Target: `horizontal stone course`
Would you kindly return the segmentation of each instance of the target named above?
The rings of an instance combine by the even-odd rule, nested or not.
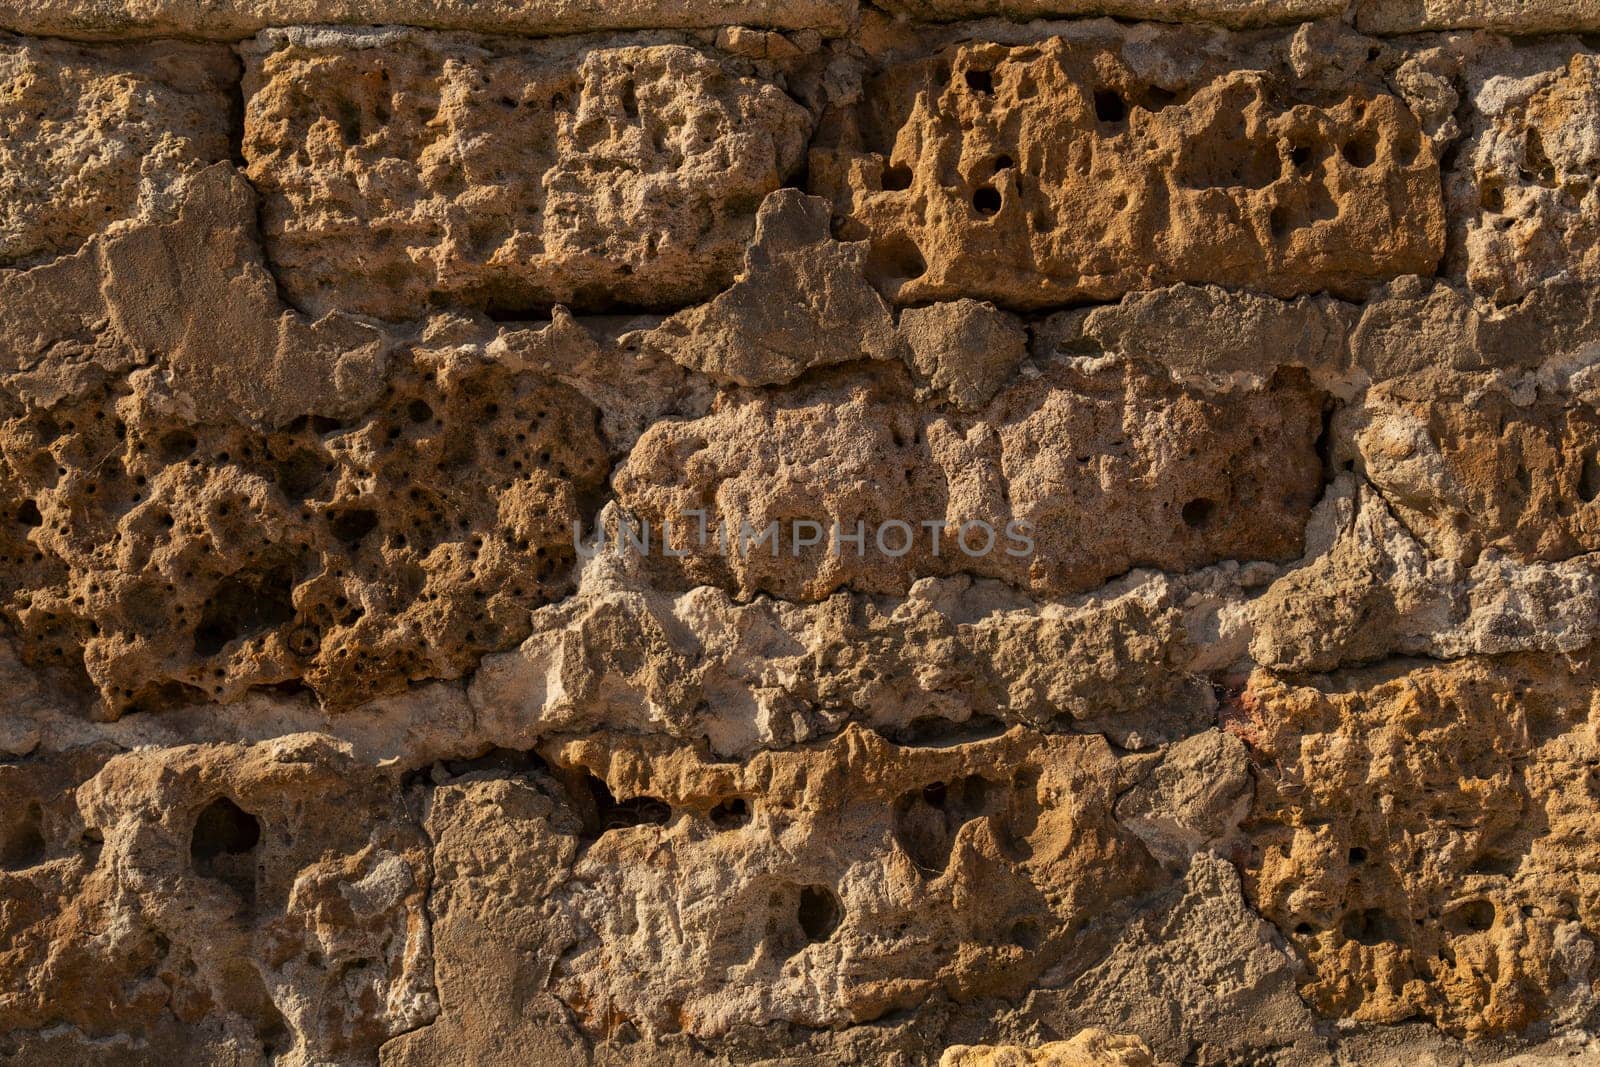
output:
[[[244,39],[266,28],[301,25],[364,26],[388,24],[533,36],[651,28],[715,28],[728,25],[815,31],[832,36],[844,33],[856,16],[856,0],[379,0],[375,3],[352,0],[23,0],[0,0],[0,27],[20,33],[93,39],[182,36],[222,39]]]
[[[1600,27],[1600,3],[1595,0],[1356,0],[1355,23],[1362,31],[1383,34],[1407,33],[1429,30],[1471,29],[1481,28],[1519,35],[1590,31]]]
[[[173,36],[240,39],[272,27],[299,25],[354,26],[384,24],[533,36],[655,28],[687,29],[738,26],[818,32],[828,37],[845,35],[859,16],[856,0],[431,0],[379,0],[375,3],[333,0],[0,0],[0,28],[19,33],[89,39]],[[1107,16],[1133,20],[1209,22],[1239,28],[1347,17],[1347,0],[886,0],[883,9],[912,18],[944,21],[998,17],[1018,20]],[[1586,32],[1600,27],[1600,5],[1594,0],[1356,0],[1352,22],[1364,32],[1391,35],[1437,30],[1485,28],[1510,33]]]

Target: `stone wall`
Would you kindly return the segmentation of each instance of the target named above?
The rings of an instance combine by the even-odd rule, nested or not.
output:
[[[820,0],[0,0],[0,1063],[94,1065],[1267,1065],[1600,1062],[1600,504],[1600,5],[1588,0],[824,0]]]

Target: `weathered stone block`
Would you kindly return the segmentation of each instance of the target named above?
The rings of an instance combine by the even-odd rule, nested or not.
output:
[[[1428,665],[1401,664],[1302,685],[1258,672],[1243,697],[1244,717],[1236,728],[1258,755],[1259,783],[1253,817],[1255,849],[1246,871],[1246,888],[1258,910],[1286,934],[1310,965],[1301,993],[1320,1014],[1367,1022],[1394,1022],[1420,1015],[1454,1032],[1480,1036],[1518,1031],[1559,1007],[1568,977],[1589,972],[1589,944],[1600,921],[1592,875],[1594,733],[1586,724],[1595,690],[1592,666],[1526,656]]]
[[[1387,34],[1465,28],[1485,28],[1513,34],[1533,34],[1592,30],[1600,26],[1600,5],[1591,0],[1358,0],[1355,10],[1355,24],[1365,32]]]
[[[646,433],[613,480],[621,504],[659,533],[671,522],[680,559],[654,551],[649,562],[680,582],[717,584],[745,598],[757,591],[814,600],[844,586],[866,592],[903,592],[916,577],[962,572],[1005,579],[1040,596],[1090,589],[1136,566],[1181,570],[1221,559],[1286,559],[1298,554],[1304,522],[1321,488],[1321,394],[1296,373],[1232,395],[1213,396],[1138,363],[1087,363],[1060,357],[1011,382],[981,413],[932,413],[915,403],[906,374],[889,369],[835,374],[784,392],[734,390],[704,419],[663,423]],[[867,533],[863,550],[833,540],[833,527],[854,535],[860,522]],[[814,533],[807,522],[827,530],[818,544],[796,546]],[[696,512],[720,535],[698,536]],[[1032,550],[1006,531],[1027,528]],[[756,539],[774,525],[779,544]],[[943,533],[924,524],[949,523]]]
[[[873,242],[872,278],[897,304],[973,296],[1024,310],[1072,301],[1113,299],[1131,290],[1188,282],[1252,288],[1284,297],[1323,290],[1356,297],[1393,275],[1432,272],[1445,248],[1437,150],[1401,98],[1366,82],[1336,97],[1302,84],[1287,70],[1216,70],[1189,39],[1128,42],[1113,35],[1087,31],[1023,44],[959,44],[923,58],[890,64],[866,85],[859,106],[835,121],[836,142],[813,151],[813,184],[835,200],[840,236]],[[1162,63],[1147,52],[1169,48]]]
[[[1472,291],[1500,305],[1515,305],[1546,280],[1558,279],[1591,283],[1600,278],[1600,148],[1593,131],[1600,122],[1600,56],[1584,51],[1529,72],[1527,63],[1508,51],[1493,51],[1474,72],[1474,135],[1463,147],[1464,174],[1455,191],[1455,210],[1465,221],[1465,273]]]
[[[1340,16],[1345,8],[1342,0],[886,0],[885,9],[922,19],[974,19],[994,16],[1018,20],[1105,15],[1123,19],[1146,19],[1164,22],[1196,21],[1213,22],[1236,27],[1309,21]]]
[[[244,154],[248,174],[264,196],[264,235],[273,266],[288,297],[306,311],[342,310],[392,319],[419,318],[438,306],[461,305],[500,315],[538,311],[553,302],[594,310],[618,305],[669,307],[709,297],[730,283],[754,228],[756,207],[798,166],[811,123],[807,112],[772,83],[738,71],[724,55],[682,44],[612,47],[560,43],[530,47],[505,39],[467,39],[396,31],[365,34],[268,33],[247,54]]]
[[[116,46],[96,47],[0,36],[0,268],[35,264],[77,249],[86,239],[112,225],[159,208],[169,186],[181,175],[228,156],[230,94],[238,66],[226,49],[175,42],[156,52]]]
[[[348,707],[423,678],[460,675],[487,649],[509,647],[528,634],[528,609],[564,593],[572,582],[572,521],[582,521],[608,467],[593,408],[566,385],[420,352],[396,371],[373,409],[346,420],[312,416],[267,434],[225,420],[172,413],[142,383],[102,382],[48,408],[32,407],[7,394],[0,402],[0,512],[3,516],[4,608],[25,659],[68,685],[89,683],[109,713],[233,698],[260,686],[308,686],[330,707]]]
[[[1430,372],[1375,386],[1351,430],[1363,473],[1433,554],[1469,565],[1490,548],[1520,560],[1553,561],[1600,549],[1600,416],[1590,404],[1575,402],[1559,390],[1515,391],[1505,378]]]

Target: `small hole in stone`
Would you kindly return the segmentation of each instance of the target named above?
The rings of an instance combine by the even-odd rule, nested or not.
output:
[[[1197,498],[1190,501],[1183,506],[1181,514],[1185,524],[1192,528],[1202,527],[1209,523],[1214,513],[1216,506],[1214,502],[1204,498]]]
[[[1578,487],[1581,498],[1586,502],[1594,502],[1600,495],[1600,462],[1595,455],[1591,454],[1584,457],[1581,468]]]
[[[800,893],[797,911],[797,918],[802,931],[811,943],[826,941],[836,930],[840,922],[840,904],[834,893],[826,887],[817,885],[803,887]]]
[[[968,87],[977,93],[988,94],[993,93],[993,82],[991,72],[984,70],[968,70],[965,74],[965,81]]]
[[[1363,135],[1346,142],[1340,151],[1344,157],[1350,164],[1359,168],[1364,168],[1373,164],[1376,159],[1376,145],[1371,135]]]
[[[1348,861],[1351,866],[1358,866],[1364,864],[1367,859],[1367,851],[1362,847],[1357,846],[1349,849],[1348,854]]]
[[[605,781],[592,773],[584,772],[583,781],[588,793],[589,811],[583,813],[585,826],[580,836],[583,840],[592,842],[610,831],[645,825],[665,826],[671,819],[671,807],[663,800],[650,796],[631,797],[625,800],[617,800]]]
[[[37,527],[43,525],[43,517],[36,503],[32,500],[24,500],[19,506],[16,513],[17,520],[24,525],[30,527]]]
[[[14,871],[27,869],[42,863],[46,856],[47,846],[42,831],[42,811],[38,802],[31,802],[19,811],[13,813],[6,822],[0,825],[0,868]]]
[[[1172,105],[1177,99],[1177,93],[1156,86],[1150,86],[1143,92],[1143,106],[1152,113],[1160,111]]]
[[[356,546],[377,526],[378,517],[375,511],[368,509],[353,509],[337,513],[330,521],[332,531],[339,541],[350,547]]]
[[[1008,934],[1008,940],[1013,944],[1027,951],[1035,951],[1042,942],[1041,932],[1038,924],[1032,920],[1020,920],[1012,925]]]
[[[1519,169],[1523,177],[1537,181],[1542,185],[1553,188],[1556,183],[1556,173],[1542,142],[1542,137],[1538,129],[1529,129],[1525,134],[1523,158],[1523,166]]]
[[[250,852],[258,845],[260,838],[260,824],[256,817],[245,811],[230,799],[225,797],[216,799],[202,811],[197,819],[191,836],[190,853],[192,859],[202,863],[226,855],[239,855]]]
[[[1494,905],[1488,900],[1480,899],[1467,902],[1448,913],[1445,925],[1455,933],[1473,933],[1487,931],[1493,927],[1495,916]]]
[[[407,406],[407,415],[413,423],[422,423],[430,420],[434,414],[431,408],[425,401],[416,398]]]
[[[750,819],[750,810],[747,801],[742,798],[731,798],[720,803],[711,810],[709,818],[713,825],[722,830],[736,829],[747,824]]]
[[[292,595],[293,578],[288,568],[280,567],[264,574],[243,573],[231,576],[220,582],[207,602],[193,635],[193,646],[196,654],[206,657],[215,656],[233,641],[254,636],[276,628],[293,619],[295,612]]]
[[[882,181],[882,188],[886,191],[899,191],[908,189],[913,183],[913,173],[909,167],[901,164],[897,164],[886,167],[883,172]]]
[[[1294,228],[1290,212],[1286,206],[1281,204],[1274,207],[1269,214],[1269,224],[1272,235],[1276,240],[1281,240],[1289,235]]]
[[[1375,945],[1385,942],[1398,940],[1394,923],[1383,911],[1376,909],[1366,909],[1346,915],[1341,926],[1341,931],[1345,939],[1369,946]]]
[[[1095,90],[1093,101],[1096,117],[1101,123],[1112,124],[1121,123],[1127,116],[1127,105],[1120,94],[1110,89]]]
[[[183,430],[168,431],[159,439],[157,447],[161,460],[172,463],[182,459],[191,454],[197,446],[197,439],[194,434]]]
[[[975,192],[972,199],[973,208],[982,216],[987,217],[992,216],[999,212],[1002,204],[1001,193],[991,186],[984,186]]]
[[[879,285],[887,288],[922,276],[927,270],[926,262],[915,242],[903,235],[892,235],[874,243],[869,251],[868,264],[869,276]]]

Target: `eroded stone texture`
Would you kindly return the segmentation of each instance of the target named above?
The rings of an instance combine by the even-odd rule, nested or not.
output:
[[[1341,15],[1345,7],[1339,0],[887,0],[885,9],[927,19],[954,19],[999,16],[1019,20],[1052,17],[1075,17],[1103,15],[1126,19],[1215,22],[1233,26],[1242,26],[1309,21]]]
[[[1190,673],[1200,653],[1191,642],[1184,610],[1192,599],[1226,595],[1226,578],[1185,587],[1155,576],[1073,602],[1039,607],[997,583],[958,578],[919,581],[905,599],[835,595],[813,606],[759,598],[745,605],[706,587],[675,596],[607,574],[604,559],[586,569],[580,596],[540,611],[533,636],[514,654],[488,658],[470,690],[480,726],[501,746],[525,745],[538,730],[632,729],[709,742],[713,751],[726,756],[825,737],[853,718],[889,736],[912,741],[1016,724],[1059,725],[1104,732],[1135,749],[1175,737],[1206,723],[1213,710],[1210,686]]]
[[[1053,315],[1033,325],[1032,336],[1035,355],[1104,353],[1151,360],[1169,369],[1175,376],[1204,382],[1261,381],[1283,366],[1299,366],[1331,391],[1348,392],[1352,358],[1349,337],[1358,309],[1344,302],[1322,297],[1302,297],[1288,302],[1251,293],[1233,293],[1214,286],[1179,286],[1130,294],[1118,303]]]
[[[1523,381],[1593,402],[1594,337],[1600,336],[1600,302],[1594,286],[1566,279],[1548,279],[1516,305],[1501,307],[1477,301],[1469,292],[1435,280],[1407,277],[1390,282],[1362,305],[1322,296],[1281,300],[1253,293],[1186,285],[1131,293],[1116,303],[1056,313],[1029,323],[1034,357],[1114,355],[1157,362],[1180,378],[1216,391],[1232,383],[1259,383],[1282,367],[1298,367],[1341,402],[1359,411],[1368,385],[1441,370],[1507,374],[1506,387],[1521,388]]]
[[[1147,1047],[1138,1038],[1090,1029],[1081,1032],[1069,1040],[1052,1042],[1035,1047],[1017,1046],[954,1046],[946,1050],[940,1061],[940,1067],[1151,1067],[1155,1063]]]
[[[897,335],[890,309],[866,278],[867,243],[832,240],[827,201],[783,189],[763,201],[743,269],[734,284],[711,300],[670,317],[643,340],[646,348],[724,381],[749,386],[785,384],[814,368],[865,359],[888,359],[903,354],[906,346]]]
[[[587,318],[581,322],[559,307],[548,324],[514,326],[497,330],[487,339],[480,322],[465,320],[447,321],[449,332],[460,332],[462,342],[481,346],[488,359],[517,374],[538,374],[571,387],[599,409],[597,425],[615,460],[625,456],[649,426],[669,416],[703,415],[712,405],[713,384],[709,378],[686,370],[651,343],[659,331],[671,328],[653,316]]]
[[[1286,572],[1249,606],[1252,658],[1262,665],[1285,671],[1325,671],[1401,653],[1442,658],[1527,651],[1577,652],[1600,638],[1600,566],[1590,554],[1553,563],[1521,563],[1495,550],[1487,551],[1468,567],[1451,558],[1436,558],[1395,516],[1389,505],[1370,487],[1331,501],[1312,529],[1303,565]]]
[[[1559,1022],[1582,1010],[1594,960],[1595,894],[1593,845],[1587,840],[1593,816],[1594,678],[1588,661],[1522,656],[1434,665],[1402,664],[1304,685],[1258,673],[1244,694],[1238,731],[1258,756],[1258,793],[1251,822],[1256,850],[1245,871],[1248,890],[1260,912],[1286,934],[1311,965],[1302,991],[1312,1008],[1328,1016],[1389,1023],[1420,1015],[1453,1032],[1480,1035],[1520,1031],[1536,1018]]]
[[[836,34],[844,32],[856,10],[852,0],[627,0],[598,4],[576,0],[381,0],[93,0],[8,0],[0,5],[0,26],[22,33],[88,38],[193,36],[241,39],[272,26],[402,24],[437,28],[534,35],[659,27],[717,27],[727,23]]]
[[[0,36],[0,268],[37,263],[78,248],[86,238],[157,204],[177,176],[229,155],[229,91],[237,75],[235,60],[223,49],[175,43],[155,53],[120,47],[91,47]]]
[[[247,55],[244,155],[248,175],[265,196],[264,236],[281,283],[300,308],[320,313],[334,308],[392,319],[419,318],[430,307],[455,303],[507,314],[559,302],[592,310],[616,304],[667,307],[711,296],[730,282],[752,230],[756,205],[798,165],[810,125],[808,113],[770,82],[741,72],[724,56],[682,44],[608,48],[555,45],[532,49],[504,39],[469,39],[400,32],[336,34],[266,34]]]
[[[1556,561],[1600,548],[1600,452],[1600,418],[1593,404],[1572,395],[1572,384],[1434,371],[1375,386],[1355,420],[1353,436],[1364,474],[1433,554],[1469,565],[1490,548],[1522,560]]]
[[[507,646],[527,635],[527,610],[569,588],[573,522],[581,522],[608,468],[592,408],[568,387],[443,352],[418,351],[392,378],[373,410],[348,422],[310,417],[265,435],[231,423],[164,412],[137,383],[103,382],[47,409],[5,398],[3,496],[6,612],[30,663],[89,681],[109,712],[234,697],[250,687],[302,683],[331,707],[348,706],[421,678],[458,676],[485,650]]]
[[[1218,854],[1204,851],[1195,857],[1182,882],[1153,903],[1128,927],[1102,963],[1064,990],[1040,989],[1030,996],[1026,1013],[1049,1021],[1054,1029],[1119,1020],[1138,1032],[1164,1062],[1223,1060],[1300,1043],[1314,1045],[1312,1016],[1295,992],[1300,964],[1274,928],[1249,909],[1240,891],[1238,871]],[[1239,761],[1228,761],[1224,766],[1235,779]],[[1191,785],[1208,775],[1191,774]],[[1302,1056],[1305,1062],[1318,1062],[1314,1055]]]
[[[1009,379],[1027,354],[1028,334],[1013,317],[988,304],[966,299],[959,301],[903,310],[900,318],[908,363],[922,387],[964,411],[976,411],[989,402]]]
[[[1102,29],[1022,43],[969,43],[889,66],[863,86],[861,103],[831,124],[832,138],[812,152],[812,183],[834,199],[844,235],[872,240],[872,278],[892,301],[906,303],[971,295],[1021,309],[1119,296],[1126,291],[1184,281],[1253,288],[1284,296],[1324,290],[1357,296],[1392,275],[1431,272],[1445,248],[1437,150],[1405,103],[1369,73],[1330,93],[1284,69],[1224,70],[1209,64],[1201,41],[1185,38],[1134,43]]]
[[[659,531],[675,523],[674,547],[684,559],[654,553],[651,561],[688,581],[815,600],[842,586],[875,593],[903,592],[915,577],[962,572],[1004,579],[1040,595],[1086,590],[1139,565],[1180,571],[1220,559],[1284,559],[1296,556],[1307,512],[1320,493],[1321,465],[1314,446],[1321,429],[1322,396],[1296,373],[1226,396],[1183,387],[1140,362],[1055,360],[1022,375],[976,416],[927,414],[913,402],[904,375],[889,368],[820,377],[785,392],[732,391],[702,420],[663,423],[648,432],[613,479],[621,504]],[[851,535],[861,522],[872,548],[883,533],[888,551],[833,550],[832,527]],[[724,533],[700,538],[693,514],[699,510]],[[778,551],[757,537],[775,522]],[[793,546],[815,534],[808,521],[827,531],[812,545]],[[949,523],[946,533],[925,526],[924,520]]]
[[[1600,6],[1589,0],[1445,0],[1358,0],[1355,9],[1356,24],[1364,31],[1375,33],[1406,33],[1424,30],[1463,28],[1487,28],[1515,34],[1559,33],[1565,31],[1586,31],[1600,27]]]
[[[1566,53],[1550,50],[1545,63],[1531,64],[1513,53],[1485,63],[1475,73],[1473,99],[1477,132],[1466,148],[1471,183],[1457,192],[1458,210],[1466,220],[1465,249],[1467,281],[1475,291],[1499,304],[1517,304],[1545,278],[1562,277],[1592,283],[1600,274],[1600,153],[1593,131],[1600,118],[1600,58],[1589,52]]]
[[[1501,307],[1475,299],[1469,292],[1441,283],[1406,277],[1386,286],[1382,294],[1361,308],[1359,320],[1349,336],[1352,363],[1376,380],[1445,369],[1468,372],[1489,370],[1523,372],[1545,368],[1558,380],[1577,374],[1593,362],[1592,343],[1600,317],[1600,300],[1593,285],[1557,279],[1547,281],[1515,306]]]
[[[637,388],[603,388],[593,366],[622,358],[615,330],[588,333],[570,321],[496,335],[469,321],[438,320],[412,345],[337,313],[313,323],[284,308],[246,235],[253,204],[239,179],[214,166],[175,184],[171,218],[143,221],[94,238],[84,250],[30,271],[0,272],[0,356],[6,572],[6,608],[24,656],[59,685],[96,690],[103,713],[236,698],[254,687],[307,685],[329,707],[345,707],[428,677],[459,677],[485,651],[511,647],[528,633],[528,610],[571,589],[573,524],[588,522],[610,466],[609,452],[630,442],[642,413],[702,409],[683,371],[636,365]],[[217,315],[181,314],[190,299],[215,301]]]
[[[43,410],[68,397],[159,363],[159,373],[145,384],[177,409],[233,418],[255,427],[279,427],[307,417],[348,418],[370,405],[381,390],[393,341],[369,325],[337,313],[311,323],[283,307],[250,233],[255,203],[246,184],[224,163],[180,180],[172,190],[171,211],[93,238],[83,250],[27,271],[0,271],[0,369],[7,391]],[[204,316],[183,313],[191,301],[208,309]]]
[[[1156,875],[1146,852],[1110,822],[1115,761],[1104,741],[1013,732],[990,740],[942,748],[900,748],[851,728],[824,747],[758,756],[744,764],[708,763],[685,750],[603,736],[551,747],[548,761],[511,775],[468,773],[435,791],[428,827],[439,848],[439,952],[447,957],[463,937],[486,940],[496,964],[487,977],[441,968],[442,1031],[451,1023],[452,994],[488,1033],[510,1005],[459,1000],[471,990],[537,981],[546,990],[529,1005],[550,1029],[571,1027],[600,1043],[669,1041],[678,1033],[715,1046],[772,1027],[837,1028],[938,1002],[958,1011],[1017,994],[1047,968],[1075,970],[1101,940],[1108,900],[1126,900]],[[485,833],[516,841],[526,862],[484,867],[478,853]],[[433,1036],[426,1029],[408,1038],[397,1062],[424,1062]],[[823,825],[854,827],[847,838],[815,832]],[[643,914],[672,914],[670,923],[637,920]]]
[[[1600,579],[1593,41],[1526,35],[1591,19],[1586,6],[1401,3],[908,0],[859,15],[847,4],[380,4],[0,4],[0,17],[75,34],[243,38],[272,22],[403,21],[409,29],[282,28],[238,46],[3,40],[0,51],[0,1061],[25,1065],[711,1065],[1573,1063],[1599,1058],[1592,778]],[[1162,23],[935,21],[992,13],[1145,16]],[[1514,33],[1365,37],[1333,16],[1386,33],[1481,22]],[[781,539],[722,554],[714,526]],[[648,549],[616,536],[646,520]]]
[[[117,755],[79,751],[21,771],[47,806],[24,806],[7,828],[4,881],[8,906],[0,916],[8,950],[0,959],[5,975],[0,1021],[14,1047],[19,1035],[60,1027],[106,1044],[81,1050],[79,1062],[119,1062],[119,1035],[141,1033],[170,1058],[187,1059],[199,1052],[211,1062],[371,1063],[381,1043],[434,1017],[428,925],[423,908],[432,873],[426,839],[396,808],[393,789],[326,739],[299,734],[258,746],[200,746]],[[28,820],[37,844],[18,850],[18,823]],[[2,768],[8,785],[20,776],[15,768]]]

